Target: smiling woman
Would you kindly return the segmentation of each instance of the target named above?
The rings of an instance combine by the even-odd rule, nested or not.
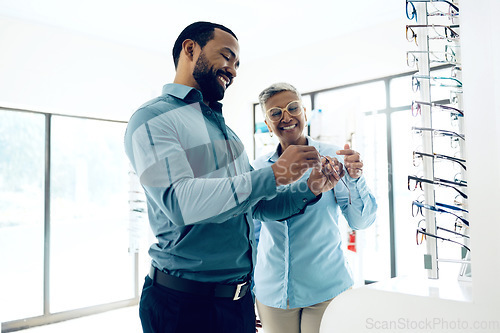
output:
[[[304,133],[304,129],[307,121],[305,110],[297,94],[293,91],[284,91],[270,97],[264,104],[265,106],[266,123],[270,133],[275,133],[280,139],[281,144],[280,148],[283,152],[289,145],[303,145],[307,143],[307,140]]]
[[[318,332],[323,313],[332,299],[352,286],[353,282],[341,245],[341,235],[339,229],[339,212],[341,211],[352,229],[365,229],[374,222],[377,205],[374,197],[369,190],[361,173],[363,165],[359,153],[354,151],[346,144],[343,149],[334,145],[315,141],[304,133],[307,121],[301,95],[296,88],[287,83],[276,83],[262,91],[259,97],[259,101],[265,116],[265,121],[270,133],[274,133],[280,141],[275,151],[260,156],[253,164],[256,169],[272,165],[289,149],[299,146],[313,146],[322,158],[324,170],[331,170],[337,175],[332,183],[333,189],[322,194],[321,199],[301,213],[279,221],[268,221],[254,220],[258,246],[255,273],[255,285],[256,303],[265,333],[291,332]],[[285,287],[282,280],[285,275]]]

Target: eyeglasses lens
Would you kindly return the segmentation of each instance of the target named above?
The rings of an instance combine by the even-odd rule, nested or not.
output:
[[[426,240],[426,235],[422,233],[421,233],[419,229],[417,229],[416,234],[416,239],[417,245],[423,244],[422,243],[425,238]]]
[[[417,15],[416,9],[412,2],[408,1],[406,3],[406,14],[408,19],[411,20],[415,18],[416,21]]]
[[[414,116],[418,116],[416,115],[421,114],[421,104],[414,101],[413,100],[411,107],[412,115]]]
[[[406,31],[406,37],[409,42],[416,41],[417,34],[415,32],[412,28],[407,26]]]
[[[412,216],[415,217],[417,216],[420,211],[420,207],[418,206],[414,203],[412,205]]]
[[[422,155],[416,154],[414,152],[413,157],[413,164],[415,167],[419,167],[422,163],[423,158]]]
[[[412,78],[412,88],[414,92],[420,91],[419,90],[420,86],[420,82],[417,78],[413,77]]]
[[[284,110],[286,110],[291,116],[295,116],[299,115],[302,111],[301,104],[297,101],[292,101],[294,102],[289,103],[285,109],[282,109],[278,107],[272,108],[267,111],[268,118],[272,121],[279,121],[282,119]]]

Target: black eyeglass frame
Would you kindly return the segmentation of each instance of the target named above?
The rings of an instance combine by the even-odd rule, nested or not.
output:
[[[433,154],[415,151],[413,152],[413,156],[414,166],[416,166],[415,161],[417,157],[417,155],[424,156],[432,158],[435,158],[447,160],[454,162],[458,164],[465,170],[466,170],[466,165],[463,163],[466,163],[466,160],[449,156],[447,155],[432,153]]]
[[[423,240],[427,236],[446,241],[462,246],[470,252],[471,251],[469,247],[457,241],[447,238],[439,236],[438,235],[427,232],[426,228],[422,227],[418,227],[416,231],[416,241],[417,245],[418,245],[422,244]],[[471,238],[468,236],[460,233],[444,228],[437,226],[436,225],[436,230],[440,230],[448,232],[464,238]],[[419,243],[419,233],[423,235],[421,240]],[[421,222],[426,220],[422,220],[419,222],[419,226]]]
[[[462,187],[467,187],[467,185],[466,184],[458,183],[453,182],[439,178],[434,178],[434,180],[427,179],[409,175],[408,178],[408,190],[413,191],[414,190],[420,185],[421,190],[422,188],[422,183],[426,183],[428,184],[442,186],[451,188],[458,192],[463,198],[468,199],[468,196],[462,191],[457,188],[457,187],[461,186]],[[410,184],[413,179],[416,183],[415,184],[415,188],[412,190]]]

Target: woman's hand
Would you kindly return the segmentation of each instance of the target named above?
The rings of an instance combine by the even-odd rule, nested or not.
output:
[[[361,177],[362,173],[363,163],[360,157],[359,153],[351,149],[348,143],[344,145],[344,150],[336,151],[337,155],[345,155],[344,160],[345,166],[351,178],[356,179]]]
[[[321,167],[313,167],[310,175],[308,180],[308,184],[309,188],[316,196],[324,192],[331,190],[337,184],[341,177],[343,177],[345,173],[343,166],[337,159],[327,156],[321,156]]]

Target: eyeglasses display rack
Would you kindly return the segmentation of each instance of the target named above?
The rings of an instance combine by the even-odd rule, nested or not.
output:
[[[417,71],[412,78],[412,87],[415,94],[412,104],[412,112],[418,125],[412,127],[413,137],[418,133],[418,142],[414,142],[414,165],[417,157],[421,159],[417,174],[408,176],[408,189],[415,190],[419,185],[423,192],[423,199],[412,202],[412,211],[416,209],[424,218],[419,224],[416,232],[417,242],[425,242],[424,267],[427,271],[428,278],[439,279],[439,264],[443,262],[459,264],[458,279],[467,280],[471,278],[470,262],[471,256],[467,202],[466,151],[464,128],[463,98],[460,51],[459,16],[459,1],[431,0],[406,0],[406,14],[411,23],[406,26],[406,38],[416,49],[407,52],[408,65],[417,67]],[[433,75],[431,65],[441,64],[440,70],[451,70],[449,75]],[[449,113],[452,120],[453,129],[444,128],[442,113]],[[455,231],[447,226],[445,220],[451,217],[455,218]],[[456,197],[447,196],[443,195],[443,191],[450,191]],[[442,144],[449,139],[452,145]],[[450,164],[459,171],[451,171]],[[443,93],[449,93],[448,98],[443,98]],[[447,246],[451,247],[452,251],[443,249]]]

